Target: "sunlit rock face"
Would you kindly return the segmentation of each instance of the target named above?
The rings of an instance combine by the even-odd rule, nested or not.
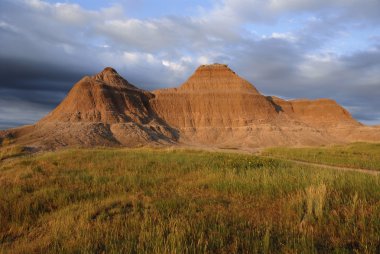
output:
[[[304,99],[286,101],[280,98],[262,95],[252,84],[240,77],[225,64],[201,65],[183,84],[176,88],[158,90],[151,92],[143,90],[131,84],[110,67],[93,76],[86,76],[73,86],[64,100],[49,114],[34,125],[21,127],[0,132],[0,139],[11,137],[15,143],[47,149],[52,149],[67,146],[129,146],[133,147],[145,145],[183,145],[217,147],[251,148],[282,145],[291,146],[317,145],[358,141],[380,141],[379,127],[364,126],[355,120],[350,113],[334,101],[329,99],[308,100]]]

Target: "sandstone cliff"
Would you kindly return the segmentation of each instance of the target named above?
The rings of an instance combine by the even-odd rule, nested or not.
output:
[[[201,65],[189,79],[177,88],[156,90],[152,92],[142,90],[131,84],[110,67],[95,75],[85,77],[75,84],[64,100],[50,113],[34,125],[22,127],[0,132],[0,139],[10,138],[18,144],[48,149],[69,146],[128,146],[181,144],[197,146],[247,148],[284,145],[291,146],[317,145],[358,141],[380,141],[380,128],[364,126],[355,120],[350,113],[334,101],[329,99],[309,100],[304,99],[287,101],[280,98],[262,95],[254,86],[231,70],[226,64]]]
[[[352,117],[350,113],[345,109],[333,100],[329,99],[315,99],[317,100],[299,99],[291,100],[287,101],[277,97],[269,96],[268,98],[274,102],[278,107],[278,109],[294,119],[314,128],[322,131],[335,139],[332,143],[338,142],[373,141],[380,141],[380,128],[377,126],[365,126]]]
[[[294,121],[285,114],[280,114],[278,107],[273,101],[262,95],[252,84],[240,77],[227,66],[218,64],[200,66],[188,80],[178,88],[170,89],[165,89],[154,91],[155,97],[151,100],[151,104],[155,111],[169,124],[179,130],[181,141],[189,144],[210,145],[221,147],[253,147],[273,145],[289,145],[310,144],[314,145],[326,143],[330,137],[300,122]]]
[[[302,99],[291,100],[287,101],[277,97],[273,97],[269,96],[268,99],[272,100],[278,107],[278,110],[283,112],[295,119],[305,123],[311,126],[319,128],[321,127],[327,128],[339,126],[360,126],[361,124],[354,119],[349,112],[342,107],[333,100],[329,99],[318,99],[314,100]]]
[[[179,88],[158,90],[153,92],[155,97],[151,99],[152,106],[158,114],[170,124],[178,128],[225,127],[233,127],[244,126],[254,122],[265,122],[273,120],[277,114],[276,110],[272,103],[265,97],[259,93],[255,87],[237,75],[225,65],[215,64],[214,65],[200,66],[190,78],[183,84]]]

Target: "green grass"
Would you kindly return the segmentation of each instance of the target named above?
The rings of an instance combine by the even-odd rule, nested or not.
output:
[[[380,170],[380,143],[353,143],[355,144],[326,147],[312,148],[271,148],[266,150],[261,154],[265,155],[308,162],[353,168],[369,169],[374,170]]]
[[[263,158],[248,155],[179,150],[121,149],[75,149],[18,158],[0,162],[0,253],[250,253],[377,253],[380,248],[380,177],[360,173],[342,172],[297,165],[275,159]]]

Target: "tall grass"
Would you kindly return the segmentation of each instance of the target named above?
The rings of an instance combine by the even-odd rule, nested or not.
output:
[[[318,186],[317,187],[313,186],[308,187],[305,192],[306,194],[306,207],[307,207],[306,211],[306,215],[309,216],[315,216],[315,218],[319,220],[323,218],[323,210],[326,200],[326,195],[327,189],[325,184],[322,184]]]
[[[379,177],[356,173],[341,172],[295,165],[278,160],[245,155],[176,150],[169,151],[142,149],[133,150],[123,149],[103,149],[81,150],[75,149],[3,161],[0,166],[0,252],[9,253],[280,253],[309,253],[313,252],[336,253],[377,253],[380,245],[380,181]]]
[[[6,146],[0,147],[0,161],[6,159],[17,156],[23,154],[24,150],[22,146],[14,145],[8,145]]]
[[[286,148],[282,147],[278,148],[271,148],[264,151],[262,155],[272,156],[289,159],[299,160],[309,162],[318,163],[336,166],[377,170],[380,170],[380,144],[376,143],[352,143],[354,144],[336,146],[313,148]]]

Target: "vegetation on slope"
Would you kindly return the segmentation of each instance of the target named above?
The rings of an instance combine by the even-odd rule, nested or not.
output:
[[[4,146],[0,146],[0,161],[6,159],[13,157],[18,156],[24,153],[24,149],[22,146],[14,145],[8,145]]]
[[[288,159],[298,160],[308,162],[354,168],[380,170],[380,143],[354,143],[349,145],[332,146],[328,147],[298,148],[286,148],[284,147],[272,148],[265,150],[262,154],[264,155]]]
[[[101,149],[83,150],[75,149],[2,161],[0,167],[0,252],[23,253],[192,253],[269,253],[284,253],[341,252],[375,253],[380,249],[380,177],[356,173],[341,172],[295,165],[277,160],[239,154],[227,154],[179,150],[115,149]]]

